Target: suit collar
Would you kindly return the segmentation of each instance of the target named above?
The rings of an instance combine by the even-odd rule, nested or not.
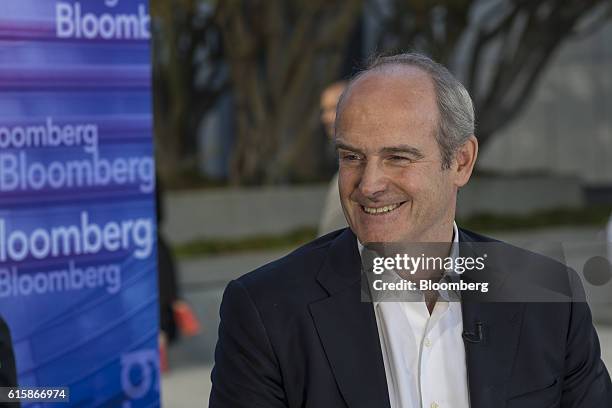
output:
[[[317,280],[330,295],[332,295],[359,281],[361,277],[361,262],[358,250],[356,237],[350,229],[347,228],[332,241],[325,261],[317,276]]]
[[[318,281],[331,296],[309,305],[310,312],[339,389],[348,407],[353,408],[379,407],[384,408],[390,407],[384,366],[374,311],[371,302],[361,302],[361,264],[355,236],[350,229],[346,229],[332,242],[327,259],[317,277]]]

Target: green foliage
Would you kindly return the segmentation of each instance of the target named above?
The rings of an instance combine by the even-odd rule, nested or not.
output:
[[[179,257],[189,258],[205,255],[214,255],[241,252],[263,250],[270,250],[296,247],[313,239],[316,237],[316,229],[311,227],[303,227],[282,235],[266,235],[254,236],[237,239],[218,239],[198,240],[174,247],[175,254]]]

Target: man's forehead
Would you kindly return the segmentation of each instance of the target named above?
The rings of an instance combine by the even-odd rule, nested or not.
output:
[[[425,92],[434,94],[434,90],[433,81],[428,73],[418,67],[409,65],[389,64],[374,69],[363,74],[350,83],[346,90],[345,101],[355,96],[362,96],[362,94],[375,93],[383,88],[387,88],[399,90],[404,94],[408,94],[421,93]]]
[[[366,73],[353,81],[346,91],[338,108],[338,115],[343,116],[347,114],[351,121],[362,115],[368,115],[370,120],[380,116],[386,116],[392,113],[409,115],[414,114],[437,117],[438,113],[434,84],[429,74],[416,67],[409,66],[391,67],[381,67]]]
[[[361,115],[369,115],[373,117],[395,115],[409,115],[414,114],[430,116],[437,116],[438,111],[434,86],[429,75],[421,71],[414,70],[408,73],[394,71],[388,72],[369,72],[355,81],[347,91],[338,107],[338,115],[346,114],[353,120]]]

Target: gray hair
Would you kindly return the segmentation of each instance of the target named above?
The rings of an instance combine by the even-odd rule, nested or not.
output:
[[[475,133],[475,117],[473,103],[468,91],[453,75],[446,67],[421,54],[415,53],[403,53],[389,56],[380,56],[373,59],[364,70],[360,72],[351,79],[347,88],[340,99],[338,106],[340,108],[344,98],[353,83],[362,76],[368,73],[389,65],[406,65],[418,68],[429,74],[433,81],[439,113],[438,131],[436,133],[436,139],[440,149],[443,169],[449,169],[457,149],[466,142],[469,137]]]

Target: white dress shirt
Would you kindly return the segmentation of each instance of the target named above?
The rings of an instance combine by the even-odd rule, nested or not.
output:
[[[468,386],[464,344],[462,339],[463,325],[460,301],[449,302],[439,299],[430,314],[424,301],[384,302],[374,302],[375,312],[385,369],[391,408],[469,408]],[[453,243],[458,243],[458,227],[453,223]],[[456,245],[450,255],[456,256]]]

